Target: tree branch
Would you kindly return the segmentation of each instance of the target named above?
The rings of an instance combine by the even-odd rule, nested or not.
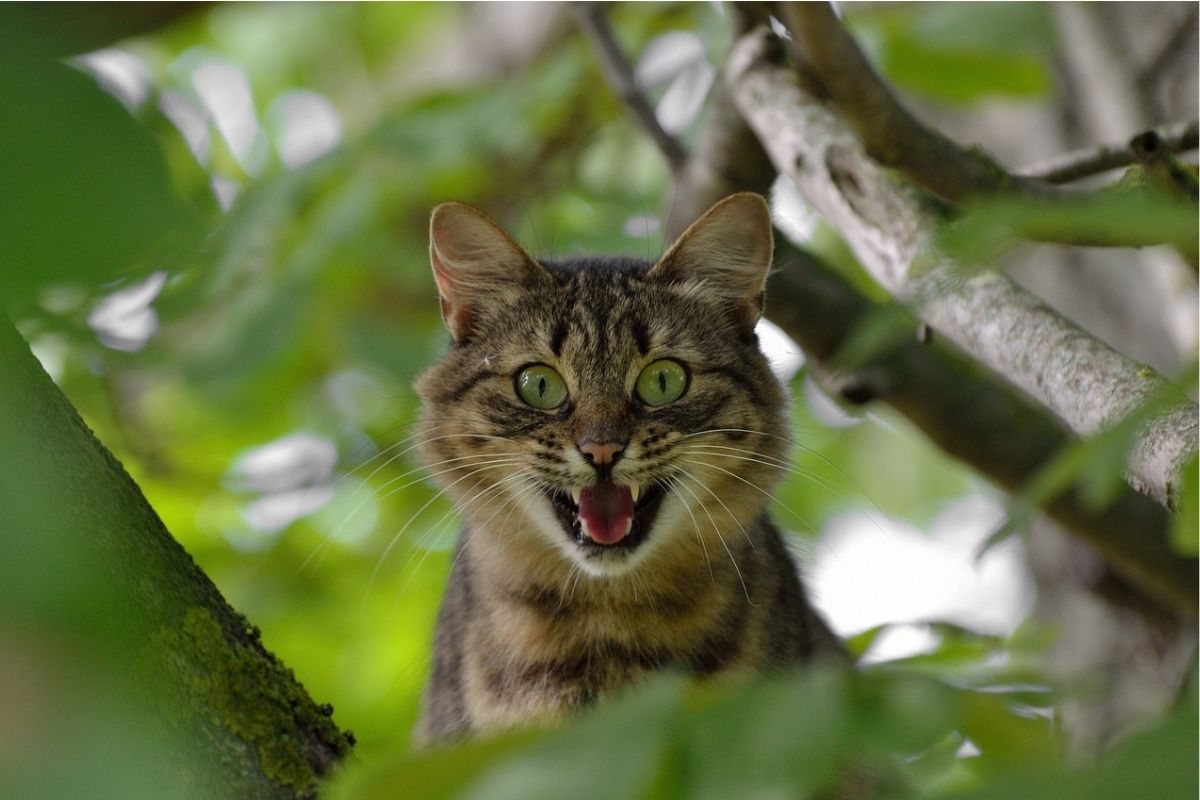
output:
[[[936,445],[1003,487],[1014,491],[1073,438],[1059,421],[1016,390],[975,365],[937,338],[931,344],[919,340],[916,330],[850,373],[830,371],[830,361],[878,307],[820,262],[793,247],[777,232],[777,265],[768,287],[767,316],[799,343],[821,382],[854,403],[877,399],[891,406],[919,427]],[[1097,513],[1074,492],[1058,497],[1045,511],[1082,539],[1102,549],[1122,572],[1172,607],[1196,614],[1195,562],[1177,557],[1165,546],[1168,515],[1158,504],[1127,487],[1107,510]],[[777,173],[757,137],[737,112],[724,80],[714,88],[688,168],[675,184],[665,231],[669,241],[708,207],[730,193],[748,190],[766,193]],[[1139,532],[1136,552],[1127,552],[1134,531]]]
[[[874,355],[850,375],[825,372],[823,384],[834,387],[850,403],[879,399],[905,416],[945,452],[967,463],[1005,489],[1015,491],[1075,438],[1060,422],[1017,391],[999,381],[939,339],[922,344],[913,323],[907,336],[897,337],[895,346]],[[1197,562],[1174,554],[1167,541],[1168,515],[1155,501],[1127,488],[1111,506],[1099,512],[1091,508],[1076,489],[1058,496],[1044,510],[1068,529],[1090,543],[1151,596],[1195,618],[1197,611]],[[859,328],[878,308],[833,272],[784,242],[779,246],[780,268],[768,288],[768,317],[795,339],[811,362],[828,365]]]
[[[1196,34],[1198,18],[1200,11],[1195,4],[1186,4],[1183,16],[1171,26],[1171,31],[1152,60],[1138,73],[1137,82],[1141,91],[1148,96],[1152,93],[1154,83],[1158,81],[1162,75],[1170,69],[1173,63],[1187,53],[1190,40]]]
[[[936,222],[914,197],[869,158],[851,130],[810,93],[801,88],[791,71],[769,59],[774,37],[762,30],[740,39],[730,57],[728,81],[734,102],[763,144],[773,162],[795,182],[814,209],[838,231],[873,277],[896,297],[916,309],[920,317],[982,363],[1007,378],[1058,415],[1077,435],[1090,436],[1124,418],[1165,385],[1156,372],[1119,354],[1063,318],[1006,277],[991,271],[966,272],[940,255],[931,243]],[[1128,478],[1134,487],[1164,504],[1176,501],[1180,468],[1196,449],[1197,407],[1183,397],[1173,408],[1150,421],[1139,435],[1128,460]]]
[[[122,678],[121,708],[144,703],[156,725],[145,731],[145,752],[121,753],[124,743],[115,742],[111,754],[134,758],[147,769],[140,786],[158,796],[297,798],[314,796],[319,783],[347,753],[354,740],[330,720],[331,708],[316,705],[286,667],[264,647],[257,631],[227,604],[216,587],[171,536],[126,471],[98,441],[43,369],[8,319],[0,314],[0,489],[0,626],[38,619],[38,629],[99,686],[107,669]],[[96,708],[108,708],[117,699],[86,694],[96,687],[86,686],[68,702],[97,702]],[[183,741],[181,752],[159,747],[159,738]]]
[[[1129,166],[1138,162],[1128,141],[1121,144],[1110,144],[1066,153],[1019,170],[1022,175],[1052,183],[1066,183],[1111,170]],[[1154,130],[1163,148],[1168,152],[1177,153],[1196,149],[1200,138],[1200,121],[1194,120],[1160,127]]]
[[[678,174],[683,168],[687,160],[687,154],[680,143],[661,126],[655,113],[637,86],[632,68],[622,52],[604,15],[604,5],[599,3],[577,3],[573,8],[577,23],[596,51],[607,84],[626,106],[635,120],[654,143],[667,162],[673,174]]]
[[[973,195],[1015,190],[1038,195],[1056,194],[1055,188],[1023,176],[1011,175],[989,157],[980,152],[968,150],[916,119],[901,103],[865,57],[827,2],[793,2],[780,5],[785,25],[793,37],[795,58],[810,91],[827,93],[870,154],[880,163],[897,169],[919,185],[950,200],[959,201]]]

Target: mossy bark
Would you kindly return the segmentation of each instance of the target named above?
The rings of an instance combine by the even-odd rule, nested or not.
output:
[[[215,586],[173,538],[126,471],[101,444],[45,372],[11,322],[0,315],[0,629],[47,630],[73,641],[88,673],[115,675],[122,699],[150,713],[146,739],[156,741],[142,753],[151,784],[173,797],[297,798],[314,796],[319,782],[349,750],[354,740],[332,722],[330,707],[315,704],[289,670],[262,646],[257,630],[227,604]]]

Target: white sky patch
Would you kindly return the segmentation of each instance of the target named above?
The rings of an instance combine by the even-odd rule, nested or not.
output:
[[[240,191],[240,187],[236,181],[224,176],[214,175],[210,180],[210,187],[222,211],[227,212],[233,205]]]
[[[99,300],[88,315],[87,321],[102,343],[111,348],[131,352],[139,351],[157,331],[159,326],[158,317],[151,304],[161,290],[167,277],[166,271],[156,271],[144,280],[118,290]]]
[[[623,235],[630,238],[647,238],[661,230],[661,220],[656,216],[644,214],[629,217],[623,224]]]
[[[803,392],[804,399],[813,417],[828,427],[837,428],[851,427],[860,423],[867,417],[853,414],[832,398],[821,388],[810,373],[804,377]]]
[[[162,112],[175,126],[199,164],[206,165],[209,158],[211,142],[207,119],[204,111],[189,98],[181,93],[173,91],[165,91],[160,98],[159,107]]]
[[[47,334],[38,337],[31,342],[31,350],[53,382],[57,383],[64,371],[66,360],[71,351],[70,342],[63,336],[56,334]]]
[[[963,759],[979,757],[982,753],[978,746],[972,740],[965,738],[960,745],[955,754],[956,758]]]
[[[810,241],[820,220],[818,215],[807,202],[790,177],[781,173],[772,185],[770,193],[772,221],[791,241],[802,245]]]
[[[341,122],[332,104],[322,95],[307,90],[298,90],[285,93],[276,99],[268,112],[268,118],[276,132],[276,147],[285,166],[295,168],[307,164],[334,150],[341,142],[343,134]]]
[[[655,113],[660,124],[667,133],[676,134],[683,132],[696,118],[703,107],[705,99],[716,80],[717,69],[705,60],[700,60],[682,72],[671,82],[656,108]]]
[[[904,624],[890,627],[880,632],[861,659],[860,663],[867,664],[909,657],[933,651],[940,642],[940,638],[928,625],[912,624]]]
[[[327,439],[310,433],[302,432],[290,434],[263,445],[244,452],[236,459],[227,476],[227,483],[235,490],[242,491],[279,492],[326,481],[331,476],[338,457],[335,445]]]
[[[153,80],[148,66],[135,55],[118,49],[102,49],[80,56],[76,60],[95,77],[102,87],[116,98],[129,110],[134,110],[144,103],[149,96],[153,84]]]
[[[298,519],[317,512],[332,500],[335,493],[332,477],[338,458],[337,448],[332,441],[306,431],[287,435],[264,445],[245,451],[235,459],[225,478],[225,485],[233,491],[259,493],[242,510],[243,519],[256,531],[275,534]]]
[[[658,121],[668,133],[679,133],[688,127],[696,118],[703,106],[704,101],[716,78],[717,69],[708,61],[703,41],[692,32],[672,31],[655,38],[646,46],[635,68],[635,83],[644,88],[667,84],[666,89],[655,110]]]
[[[774,374],[786,386],[805,363],[805,357],[799,345],[793,340],[779,327],[765,318],[760,318],[755,330],[761,350],[766,357]]]
[[[700,60],[705,60],[705,47],[703,41],[696,34],[686,31],[671,31],[655,38],[648,43],[642,53],[635,68],[635,81],[642,86],[651,86],[667,82]]]
[[[836,518],[830,523],[806,573],[813,598],[835,630],[845,637],[885,623],[951,622],[985,634],[1007,635],[1025,618],[1033,604],[1035,591],[1024,562],[1020,540],[1013,537],[995,546],[978,563],[975,556],[981,544],[1003,519],[1004,511],[1000,501],[976,493],[947,504],[925,533],[905,522],[857,513]],[[920,634],[899,632],[889,650],[886,638],[872,649],[872,659],[884,660],[921,651]]]
[[[243,71],[232,63],[209,57],[198,64],[192,72],[191,79],[193,87],[218,130],[242,168],[251,175],[257,175],[266,163],[266,141],[260,127],[249,83]]]
[[[251,502],[244,510],[244,518],[255,529],[266,532],[276,532],[282,530],[296,520],[320,510],[334,497],[334,488],[329,485],[323,485],[267,494]]]

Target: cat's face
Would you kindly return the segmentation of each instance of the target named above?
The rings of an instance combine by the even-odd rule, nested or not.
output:
[[[678,560],[722,558],[725,539],[752,525],[781,469],[785,452],[782,391],[752,335],[771,254],[770,223],[764,203],[755,195],[737,195],[722,203],[693,226],[657,264],[621,259],[578,259],[538,264],[480,213],[462,205],[439,206],[432,221],[431,252],[446,321],[454,341],[447,355],[417,382],[424,404],[422,450],[427,462],[479,535],[513,538],[513,546],[545,545],[592,575],[628,572],[653,554]]]

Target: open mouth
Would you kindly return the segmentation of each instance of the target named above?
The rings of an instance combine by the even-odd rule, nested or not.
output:
[[[634,549],[644,541],[657,513],[664,491],[656,484],[651,484],[636,493],[632,487],[603,480],[592,485],[569,493],[560,489],[552,494],[552,503],[559,521],[575,542],[589,554]]]

